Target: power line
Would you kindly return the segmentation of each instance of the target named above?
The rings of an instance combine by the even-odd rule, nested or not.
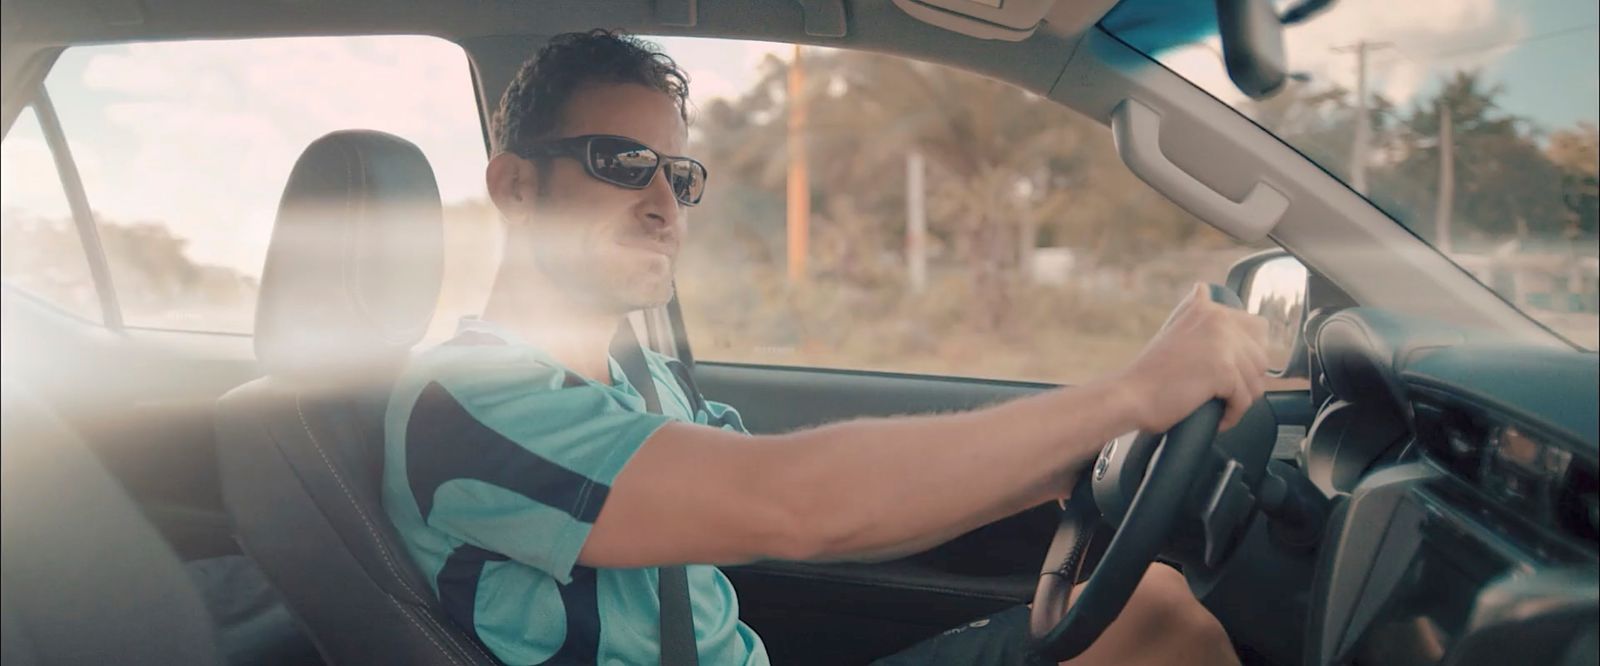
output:
[[[1562,37],[1580,32],[1600,29],[1600,24],[1580,25],[1521,38],[1428,54],[1416,54],[1408,53],[1403,49],[1397,49],[1403,57],[1410,59],[1421,64],[1426,64],[1417,59],[1434,60],[1448,59],[1502,48],[1522,45]]]

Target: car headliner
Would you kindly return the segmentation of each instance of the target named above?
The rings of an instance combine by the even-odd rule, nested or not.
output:
[[[468,48],[478,55],[507,49],[519,63],[533,44],[552,34],[598,27],[619,28],[642,34],[728,38],[809,44],[894,53],[977,71],[1040,94],[1047,94],[1062,72],[1080,35],[1115,4],[1115,0],[1057,3],[1038,32],[1020,42],[977,39],[938,28],[915,19],[887,0],[837,0],[846,18],[846,33],[839,38],[807,34],[807,14],[798,0],[698,0],[692,26],[672,25],[658,18],[658,7],[679,4],[668,0],[593,2],[530,0],[507,2],[456,0],[387,2],[378,0],[232,2],[222,3],[194,0],[5,0],[3,21],[6,124],[15,116],[13,85],[30,78],[28,70],[61,47],[84,43],[246,37],[377,34],[427,34],[494,49]],[[485,75],[484,88],[495,89],[498,82]],[[806,0],[805,5],[831,5],[823,0]]]

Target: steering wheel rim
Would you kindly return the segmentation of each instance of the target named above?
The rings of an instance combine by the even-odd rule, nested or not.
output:
[[[1030,633],[1037,654],[1057,662],[1074,658],[1087,649],[1120,613],[1150,565],[1165,546],[1196,481],[1195,469],[1201,469],[1210,453],[1226,406],[1223,400],[1213,398],[1167,431],[1105,553],[1076,600],[1067,604],[1098,517],[1092,509],[1092,481],[1086,473],[1076,484],[1043,567],[1030,614]],[[1233,307],[1242,307],[1237,296],[1225,288],[1211,285],[1211,300]]]

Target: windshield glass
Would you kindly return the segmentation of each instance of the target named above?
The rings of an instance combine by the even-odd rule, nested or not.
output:
[[[1527,314],[1575,344],[1594,351],[1600,342],[1600,304],[1597,300],[1597,117],[1600,107],[1597,35],[1600,12],[1593,0],[1341,0],[1282,30],[1289,77],[1278,90],[1251,100],[1230,81],[1223,59],[1213,2],[1125,0],[1102,21],[1107,30],[1260,124],[1340,179]],[[1322,3],[1277,2],[1280,13],[1294,6]]]

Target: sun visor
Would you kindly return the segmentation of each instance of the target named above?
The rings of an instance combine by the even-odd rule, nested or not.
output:
[[[895,5],[918,20],[955,32],[982,39],[1020,41],[1031,37],[1057,0],[894,0]]]

